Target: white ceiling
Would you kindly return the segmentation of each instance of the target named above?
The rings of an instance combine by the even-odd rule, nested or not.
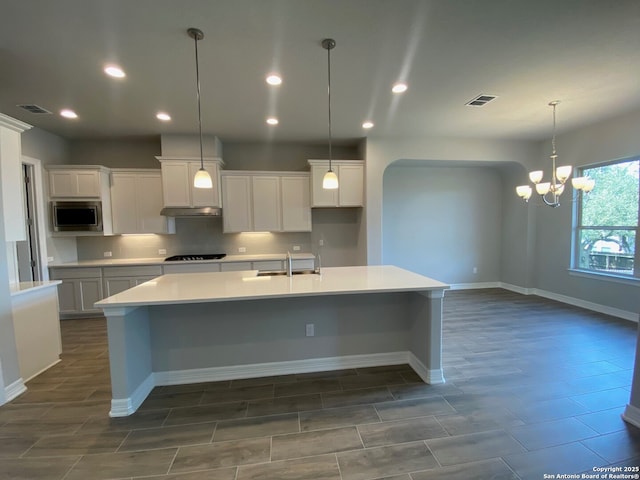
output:
[[[223,141],[294,141],[321,142],[327,139],[327,53],[319,43],[330,36],[338,43],[331,55],[333,137],[342,144],[368,136],[439,136],[532,139],[549,138],[551,129],[550,100],[560,99],[557,124],[560,131],[591,123],[640,107],[640,0],[71,0],[0,0],[0,112],[69,139],[157,135],[165,133],[197,133],[194,44],[185,31],[190,27],[201,28],[206,36],[199,44],[204,134],[217,134]],[[122,65],[128,77],[119,81],[106,77],[101,70],[108,61]],[[465,102],[482,93],[500,96],[483,108],[465,107]],[[32,115],[15,106],[22,103],[34,103],[56,113],[52,115]],[[285,81],[279,88],[268,87],[263,78],[272,70],[281,72]],[[62,107],[74,108],[81,117],[71,122],[56,115]],[[389,91],[396,80],[406,80],[410,89],[400,97]],[[174,120],[162,125],[154,116],[157,110],[167,110]],[[281,123],[275,128],[264,124],[267,115],[276,115]],[[369,133],[360,127],[365,118],[377,124]]]

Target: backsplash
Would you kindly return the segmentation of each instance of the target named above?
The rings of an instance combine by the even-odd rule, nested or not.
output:
[[[168,235],[132,235],[101,237],[78,237],[77,244],[78,260],[90,260],[104,257],[104,252],[111,252],[113,259],[164,257],[181,254],[221,253],[247,255],[256,254],[293,252],[294,245],[299,246],[301,252],[311,252],[311,236],[310,232],[292,233],[248,233],[222,234],[222,218],[176,218],[176,234]],[[166,250],[166,255],[158,252],[162,249]],[[241,253],[240,248],[246,249]]]

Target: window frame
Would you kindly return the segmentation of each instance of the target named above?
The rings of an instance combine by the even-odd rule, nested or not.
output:
[[[572,232],[571,239],[571,251],[570,272],[576,275],[614,281],[624,283],[631,283],[635,284],[640,281],[640,249],[637,244],[640,239],[640,181],[638,182],[639,196],[638,216],[635,227],[607,225],[589,226],[582,226],[582,219],[583,215],[582,206],[582,197],[586,193],[576,190],[574,192]],[[633,273],[629,274],[580,267],[580,262],[581,246],[580,242],[581,232],[590,230],[628,230],[635,233],[635,241]],[[634,156],[630,157],[607,161],[581,166],[575,169],[574,177],[582,176],[586,174],[585,170],[596,168],[637,161],[640,162],[640,156]]]

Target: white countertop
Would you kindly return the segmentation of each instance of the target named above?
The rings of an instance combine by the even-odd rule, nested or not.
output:
[[[286,260],[286,254],[264,254],[242,255],[228,255],[221,259],[213,260],[200,260],[178,261],[165,262],[163,257],[124,259],[112,259],[108,258],[92,260],[83,260],[60,263],[49,263],[48,267],[54,268],[77,267],[97,267],[120,266],[153,265],[168,265],[188,263],[190,264],[205,263],[243,262],[256,261]],[[315,258],[313,254],[309,253],[292,253],[291,255],[294,260],[306,260]]]
[[[305,296],[414,291],[444,290],[450,287],[446,284],[394,266],[360,266],[356,267],[323,267],[321,275],[313,274],[288,276],[257,276],[258,270],[231,272],[174,274],[164,275],[125,291],[97,302],[94,306],[105,309],[112,307],[132,307],[150,305],[180,304]]]
[[[15,296],[32,293],[32,292],[56,286],[62,282],[59,280],[54,280],[50,281],[24,282],[10,284],[10,295]]]

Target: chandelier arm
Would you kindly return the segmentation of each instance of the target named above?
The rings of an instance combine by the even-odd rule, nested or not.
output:
[[[560,206],[557,196],[554,192],[553,195],[553,201],[548,201],[546,197],[549,192],[546,192],[548,193],[540,196],[545,204],[554,208],[556,208]]]

